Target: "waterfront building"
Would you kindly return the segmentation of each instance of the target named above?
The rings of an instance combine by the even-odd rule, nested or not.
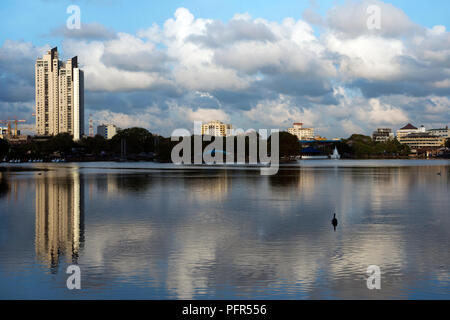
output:
[[[417,133],[412,133],[405,136],[397,137],[399,142],[402,144],[405,144],[409,146],[413,152],[419,149],[428,148],[439,148],[445,145],[445,138],[432,135],[426,132],[415,132]]]
[[[117,133],[117,128],[115,125],[111,124],[102,124],[97,127],[97,134],[101,135],[102,136],[106,139],[108,140],[115,136]]]
[[[218,136],[227,136],[231,135],[232,128],[231,124],[227,124],[220,122],[222,121],[215,120],[207,123],[203,123],[201,129],[201,134],[203,135]]]
[[[373,132],[372,137],[373,141],[378,142],[386,142],[394,139],[394,135],[392,129],[390,128],[377,128],[377,130]]]
[[[450,130],[447,125],[445,128],[435,129],[430,129],[426,132],[436,136],[446,138],[450,138]]]
[[[314,140],[314,129],[312,128],[303,128],[303,123],[294,123],[292,128],[288,128],[288,133],[289,133],[296,136],[300,140]]]
[[[397,131],[397,138],[402,138],[400,137],[406,136],[413,133],[424,133],[425,131],[424,125],[420,127],[422,128],[418,128],[414,126],[410,123],[407,124],[407,125],[398,130]]]
[[[57,46],[48,51],[43,57],[36,60],[35,69],[35,88],[36,110],[36,129],[37,135],[45,136],[54,135],[61,133],[68,133],[72,135],[75,140],[79,140],[84,132],[84,73],[78,66],[78,60],[76,56],[64,62],[59,60]]]

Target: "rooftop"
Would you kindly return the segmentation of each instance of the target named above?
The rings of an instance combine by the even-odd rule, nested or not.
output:
[[[418,128],[414,126],[410,123],[407,124],[407,125],[400,129],[401,130],[417,130]]]

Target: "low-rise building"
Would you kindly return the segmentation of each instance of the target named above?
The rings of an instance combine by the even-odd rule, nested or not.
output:
[[[27,135],[14,135],[16,136],[10,135],[5,135],[4,138],[6,140],[12,145],[16,145],[29,143],[31,141],[31,137]]]
[[[447,125],[445,128],[435,129],[431,129],[427,130],[427,133],[429,133],[433,135],[445,138],[450,138],[450,130]]]
[[[292,128],[288,128],[288,133],[289,133],[296,136],[300,140],[314,140],[314,129],[312,128],[303,128],[303,123],[294,123]]]
[[[231,135],[232,131],[232,125],[223,123],[221,121],[215,120],[207,123],[203,123],[201,129],[201,134],[203,135],[218,136],[227,136]]]
[[[402,138],[400,137],[406,136],[413,133],[424,133],[425,131],[424,125],[420,127],[422,128],[418,128],[414,126],[410,123],[407,124],[407,125],[398,130],[397,131],[397,138]]]
[[[97,127],[97,134],[101,135],[102,136],[106,139],[110,139],[116,135],[117,133],[117,128],[115,125],[111,124],[102,124]]]
[[[405,136],[397,137],[399,142],[407,145],[414,151],[419,149],[428,148],[439,148],[445,145],[445,138],[432,135],[426,132],[421,132],[417,133],[412,133]]]
[[[377,128],[377,130],[373,132],[372,137],[372,139],[376,142],[386,142],[394,139],[394,135],[392,129],[388,128]]]

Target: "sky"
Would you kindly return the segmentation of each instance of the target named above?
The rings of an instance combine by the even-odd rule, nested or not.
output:
[[[316,129],[316,134],[330,138],[347,137],[353,133],[369,134],[377,127],[399,128],[409,122],[429,128],[447,126],[450,120],[450,2],[446,0],[429,2],[400,0],[387,2],[376,0],[348,1],[327,0],[305,1],[238,1],[234,0],[158,1],[94,0],[76,1],[44,0],[26,1],[1,0],[0,6],[0,120],[15,117],[26,120],[30,128],[34,123],[34,61],[51,47],[58,46],[60,57],[65,60],[76,55],[85,73],[85,105],[86,127],[90,113],[95,124],[112,123],[120,127],[140,126],[167,137],[177,128],[193,129],[193,121],[221,120],[243,129],[286,129],[295,121]],[[81,13],[81,29],[69,30],[66,26],[68,5],[78,5]],[[372,6],[379,8],[379,28],[368,28],[368,20],[373,21],[373,12],[366,11]]]

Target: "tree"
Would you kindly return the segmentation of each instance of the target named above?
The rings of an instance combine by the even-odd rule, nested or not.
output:
[[[134,127],[132,128],[121,130],[111,139],[111,145],[114,152],[120,152],[121,142],[122,139],[126,139],[127,153],[132,154],[138,154],[142,152],[154,152],[154,138],[152,134],[147,130],[143,128]]]
[[[78,141],[78,145],[84,148],[84,151],[89,154],[94,154],[98,155],[99,154],[103,151],[108,151],[109,149],[108,141],[102,136],[97,134],[96,136],[92,137],[84,137]]]
[[[297,136],[291,134],[287,132],[279,132],[279,143],[280,149],[279,151],[280,157],[293,156],[301,155],[300,154],[300,144]]]
[[[407,156],[410,152],[409,146],[401,144],[398,140],[395,139],[384,142],[377,142],[372,140],[371,137],[358,134],[353,134],[352,136],[342,142],[344,144],[337,148],[341,151],[342,150],[352,156],[358,158],[363,158],[393,156]]]
[[[71,135],[68,133],[61,133],[51,138],[45,145],[47,153],[58,152],[66,154],[71,152],[71,150],[74,145],[73,139]]]

